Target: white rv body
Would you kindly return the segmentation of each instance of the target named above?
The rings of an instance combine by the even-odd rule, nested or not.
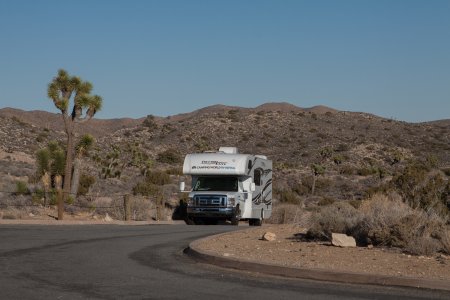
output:
[[[261,155],[239,154],[235,147],[221,147],[218,152],[195,153],[186,155],[183,167],[183,174],[192,176],[192,189],[189,193],[187,212],[188,219],[196,223],[201,223],[205,221],[213,221],[221,219],[230,220],[233,224],[237,224],[239,220],[249,220],[249,225],[260,225],[263,219],[270,217],[272,212],[272,161]]]

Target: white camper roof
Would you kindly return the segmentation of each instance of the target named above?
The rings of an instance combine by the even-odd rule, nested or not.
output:
[[[248,161],[254,157],[248,154],[230,154],[221,152],[223,153],[205,153],[187,154],[184,161],[183,169],[183,173],[187,175],[247,175],[248,167]]]

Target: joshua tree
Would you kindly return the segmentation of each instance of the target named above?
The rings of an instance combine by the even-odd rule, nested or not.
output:
[[[44,206],[48,204],[49,195],[48,194],[51,188],[53,187],[61,189],[61,186],[56,186],[55,181],[55,176],[60,176],[64,173],[65,165],[65,155],[64,150],[60,147],[56,141],[52,141],[48,143],[47,147],[41,149],[36,152],[37,176],[41,179],[44,189]],[[52,186],[52,178],[53,180],[54,186]]]
[[[77,195],[80,177],[80,173],[82,161],[82,157],[86,155],[94,143],[94,137],[88,134],[82,136],[76,147],[76,152],[74,160],[73,169],[72,181],[71,186],[71,195],[75,197]]]
[[[89,121],[94,116],[96,112],[100,110],[102,105],[102,97],[90,94],[93,87],[90,82],[84,81],[80,78],[75,76],[71,76],[64,70],[60,69],[57,75],[48,86],[48,97],[53,101],[56,108],[61,111],[62,118],[64,123],[66,135],[67,135],[66,160],[64,176],[62,198],[58,202],[58,220],[63,220],[63,206],[65,201],[69,195],[71,182],[74,151],[74,144],[76,123]],[[73,102],[73,109],[69,111],[70,102]],[[83,109],[87,110],[83,116]]]

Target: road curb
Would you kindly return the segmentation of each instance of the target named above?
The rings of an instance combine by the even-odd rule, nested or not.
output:
[[[429,289],[450,291],[450,281],[445,281],[428,279],[424,279],[408,277],[398,277],[382,275],[375,275],[360,273],[339,272],[321,269],[311,269],[288,267],[277,265],[246,261],[236,258],[224,257],[212,252],[200,249],[198,245],[205,241],[227,233],[207,237],[191,242],[184,252],[196,260],[221,267],[254,272],[263,274],[280,276],[292,278],[309,279],[313,280],[334,282],[386,286],[408,287]]]
[[[60,221],[56,220],[19,220],[21,219],[14,220],[10,220],[0,219],[0,226],[3,225],[52,225],[56,226],[73,225],[114,225],[129,226],[152,225],[169,225],[184,224],[184,221],[121,221],[115,220],[111,221],[91,220],[64,220]]]

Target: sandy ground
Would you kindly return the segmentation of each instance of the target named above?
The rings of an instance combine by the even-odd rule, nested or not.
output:
[[[225,234],[204,241],[197,246],[201,249],[225,257],[241,259],[247,261],[258,262],[293,267],[320,269],[345,272],[374,274],[392,276],[434,279],[450,281],[450,257],[440,254],[430,257],[408,255],[398,250],[392,249],[358,247],[354,248],[346,248],[334,247],[330,243],[306,242],[300,240],[298,234],[306,231],[295,225],[266,225],[258,228],[252,228]],[[261,239],[265,232],[271,232],[276,234],[276,241],[265,241]]]

